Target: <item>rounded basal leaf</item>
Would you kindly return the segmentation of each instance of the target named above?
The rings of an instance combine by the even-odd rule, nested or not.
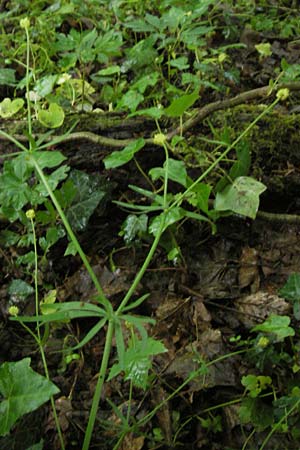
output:
[[[63,124],[64,118],[64,112],[62,108],[57,104],[55,103],[51,103],[48,110],[39,110],[38,113],[38,119],[40,123],[46,127],[51,128],[55,128],[59,127]]]
[[[12,102],[10,98],[5,98],[0,104],[0,116],[3,118],[7,118],[12,116],[18,112],[23,106],[24,104],[24,100],[19,98],[14,99]]]

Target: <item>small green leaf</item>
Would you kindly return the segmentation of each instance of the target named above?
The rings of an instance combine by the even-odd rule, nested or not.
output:
[[[109,376],[108,381],[123,371],[125,372],[125,380],[132,380],[133,384],[138,387],[144,389],[147,387],[148,373],[151,366],[151,356],[168,351],[161,342],[148,337],[147,339],[141,340],[134,340],[131,347],[126,350],[124,354],[123,365],[119,362],[112,367]]]
[[[241,382],[248,392],[250,397],[255,398],[265,389],[272,384],[272,379],[268,376],[258,376],[251,374],[250,375],[244,376],[242,378]]]
[[[300,274],[298,273],[294,273],[289,276],[288,280],[281,290],[279,290],[279,294],[289,301],[293,304],[293,309],[294,317],[298,320],[300,320]]]
[[[259,195],[266,190],[266,186],[252,178],[248,177],[240,177],[233,181],[232,185],[228,186],[221,192],[217,193],[215,201],[215,209],[218,211],[231,211],[238,214],[255,219],[259,205]]]
[[[140,93],[134,89],[130,89],[129,91],[124,94],[118,103],[117,107],[119,110],[125,107],[129,109],[131,113],[136,111],[138,105],[144,100],[144,96]]]
[[[279,290],[279,294],[285,298],[286,299],[293,301],[300,301],[300,274],[298,273],[294,273],[289,276],[289,277],[285,285]]]
[[[51,128],[55,128],[60,127],[63,123],[65,115],[63,110],[59,105],[55,103],[51,103],[48,110],[44,110],[40,109],[38,112],[38,119],[40,123],[46,127]]]
[[[154,218],[149,227],[149,232],[155,236],[157,235],[161,227],[162,221],[164,221],[163,228],[162,232],[163,231],[164,231],[171,225],[177,222],[182,219],[185,215],[185,211],[181,208],[180,207],[177,207],[173,208],[165,214],[163,213],[158,216]]]
[[[31,285],[24,281],[20,279],[15,279],[10,282],[8,289],[8,293],[10,298],[11,303],[16,303],[23,302],[28,296],[34,292],[34,288]]]
[[[272,315],[264,322],[254,327],[251,331],[257,331],[267,333],[272,333],[276,335],[278,341],[283,341],[286,337],[295,335],[295,330],[289,326],[291,319],[287,316]]]
[[[108,169],[115,168],[123,165],[130,161],[139,150],[144,147],[145,143],[144,139],[143,138],[139,138],[125,147],[123,150],[119,151],[115,151],[113,152],[108,156],[104,159],[105,168]]]
[[[199,97],[198,91],[196,91],[191,94],[184,95],[174,100],[173,101],[169,107],[164,110],[165,114],[170,117],[178,117],[182,116],[184,112],[194,104]]]
[[[77,253],[77,249],[74,244],[73,241],[71,243],[70,241],[64,253],[64,256],[68,256],[70,255],[75,256]]]
[[[5,118],[11,117],[15,114],[22,108],[24,104],[24,100],[20,98],[16,98],[12,102],[10,98],[5,98],[0,104],[0,117]]]
[[[161,177],[165,179],[166,173],[166,168],[168,168],[168,173],[167,171],[168,178],[186,187],[187,183],[187,174],[184,162],[176,160],[169,158],[168,163],[166,162],[164,163],[163,168],[153,168],[149,170],[149,174],[154,181]]]
[[[58,75],[48,75],[38,80],[34,88],[34,92],[38,94],[40,96],[39,97],[43,98],[50,94],[53,90],[55,84],[58,78]]]
[[[125,220],[122,225],[120,235],[123,236],[124,240],[127,245],[133,242],[137,238],[141,238],[142,235],[146,233],[147,229],[148,217],[145,213],[138,216],[133,214],[129,214]]]
[[[138,116],[142,115],[143,116],[148,116],[154,119],[160,119],[163,114],[163,112],[162,108],[156,107],[152,107],[145,109],[141,109],[128,115],[128,117]]]
[[[15,72],[17,72],[13,69],[5,68],[1,68],[0,71],[0,85],[5,85],[5,86],[9,85],[10,86],[14,86],[16,82],[15,76]]]
[[[33,371],[30,367],[30,357],[17,362],[3,363],[0,367],[0,391],[2,398],[0,405],[0,435],[5,436],[20,417],[30,412],[35,410],[44,403],[48,401],[51,396],[57,394],[60,390],[50,381]]]
[[[35,160],[41,169],[47,168],[51,168],[55,167],[59,165],[65,160],[67,159],[61,152],[57,151],[37,151],[33,153],[33,158],[34,156]]]

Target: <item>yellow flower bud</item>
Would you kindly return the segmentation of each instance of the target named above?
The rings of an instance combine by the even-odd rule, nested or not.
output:
[[[8,310],[8,313],[12,316],[17,316],[19,313],[19,308],[16,306],[10,306]]]
[[[158,145],[163,146],[166,140],[166,135],[162,133],[157,133],[159,134],[155,134],[153,139],[154,143],[154,144]]]
[[[285,88],[281,88],[283,89],[279,89],[276,95],[277,98],[281,101],[283,101],[287,99],[289,95],[289,89]]]
[[[20,20],[20,27],[25,29],[29,29],[30,25],[30,21],[28,17],[26,17]]]
[[[35,211],[32,209],[30,209],[26,211],[26,216],[28,219],[33,220],[35,217]]]

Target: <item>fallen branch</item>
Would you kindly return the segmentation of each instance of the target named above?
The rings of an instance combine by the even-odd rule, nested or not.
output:
[[[288,88],[291,92],[296,91],[300,91],[300,82],[295,82],[293,83],[289,83],[279,84],[271,90],[270,86],[266,86],[241,93],[232,98],[218,101],[210,103],[199,109],[193,117],[185,121],[181,127],[179,126],[166,132],[167,141],[169,141],[177,134],[184,133],[198,124],[211,114],[217,111],[226,109],[261,98],[273,97],[279,89]],[[122,148],[133,142],[136,139],[120,139],[110,138],[88,131],[72,132],[65,136],[51,136],[45,141],[51,141],[56,140],[63,143],[73,141],[86,140],[106,147],[117,148]],[[14,137],[21,142],[25,142],[29,139],[23,135],[15,135]],[[149,145],[157,145],[152,137],[144,140]],[[4,136],[0,135],[0,140],[4,141],[8,139]],[[38,139],[39,135],[34,136]]]

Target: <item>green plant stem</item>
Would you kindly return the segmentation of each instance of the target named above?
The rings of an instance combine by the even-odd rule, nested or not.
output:
[[[35,265],[34,274],[35,296],[35,312],[38,317],[39,311],[39,301],[38,278],[38,260],[37,245],[35,227],[34,223],[33,218],[30,218],[33,236],[34,254],[34,261]],[[50,379],[47,362],[42,342],[40,330],[40,323],[41,322],[37,321],[37,335],[35,339],[39,347],[39,351],[41,355],[43,365],[46,378],[50,381]],[[60,442],[61,450],[65,450],[64,440],[63,437],[62,432],[56,410],[55,403],[53,395],[50,398],[54,419]]]
[[[241,450],[245,450],[248,444],[248,443],[252,438],[255,433],[255,429],[254,428],[246,439]]]
[[[114,320],[109,320],[108,327],[105,340],[105,345],[100,368],[99,374],[90,412],[89,419],[85,434],[82,450],[88,450],[90,443],[93,431],[97,413],[101,396],[102,389],[104,382],[107,370],[110,353],[111,352],[112,340],[114,332]]]
[[[20,142],[12,136],[1,130],[0,129],[0,134],[8,140],[12,142],[19,148],[23,151],[27,152],[28,150],[28,148],[26,147]],[[15,152],[14,154],[10,154],[6,156],[8,157],[15,156]],[[7,155],[1,155],[1,158]]]
[[[294,410],[298,408],[300,404],[300,398],[287,412],[272,428],[266,437],[259,449],[259,450],[263,450],[270,439],[271,437],[276,431],[280,426]]]
[[[180,195],[176,199],[170,206],[170,208],[174,207],[180,204],[183,200],[187,193],[194,189],[194,187],[206,177],[225,157],[229,153],[248,133],[258,121],[273,109],[274,107],[280,100],[277,97],[266,109],[253,120],[249,125],[238,137],[212,164]]]
[[[106,297],[98,280],[89,262],[78,241],[67,219],[48,182],[42,170],[36,160],[33,153],[31,157],[35,168],[45,187],[58,213],[61,218],[69,236],[81,258],[97,290],[99,298],[99,302],[105,307],[106,311],[109,315],[111,317],[113,310],[110,302]]]
[[[164,228],[165,218],[166,212],[163,212],[160,227],[158,232],[154,240],[147,256],[141,268],[135,278],[127,293],[117,309],[115,314],[119,315],[122,313],[123,309],[127,304],[137,287],[149,265],[152,259],[156,249],[158,245]]]
[[[29,96],[29,74],[30,54],[30,38],[28,30],[28,27],[25,27],[26,39],[26,91],[27,111],[27,121],[29,137],[33,136],[32,135],[32,127],[31,112],[31,108]],[[32,144],[30,139],[29,141],[29,147],[30,151],[32,148]]]

